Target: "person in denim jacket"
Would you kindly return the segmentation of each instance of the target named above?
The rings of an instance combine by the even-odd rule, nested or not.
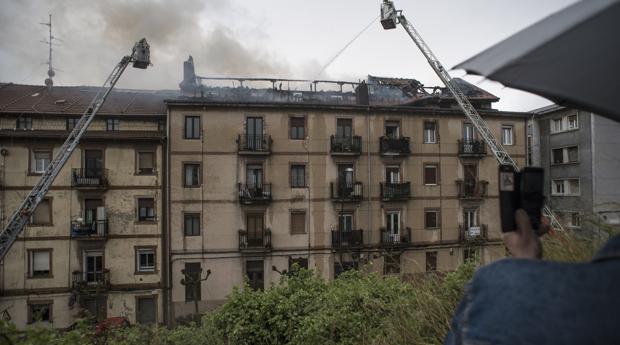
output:
[[[620,344],[620,236],[612,237],[589,263],[559,263],[539,260],[542,255],[541,243],[538,237],[548,229],[547,221],[538,235],[532,230],[527,214],[522,210],[517,210],[516,215],[517,231],[504,234],[504,241],[514,258],[503,259],[479,269],[466,289],[466,293],[456,310],[449,333],[445,341],[445,345],[460,344]]]

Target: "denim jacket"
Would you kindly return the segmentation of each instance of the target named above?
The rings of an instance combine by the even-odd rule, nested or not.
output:
[[[524,259],[504,259],[480,268],[468,286],[464,297],[457,308],[452,323],[452,328],[445,340],[445,345],[460,344],[482,345],[488,344],[620,344],[620,235],[609,240],[590,263],[561,263]]]

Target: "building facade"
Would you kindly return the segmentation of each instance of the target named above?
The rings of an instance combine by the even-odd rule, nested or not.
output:
[[[122,91],[115,91],[110,96],[32,217],[0,265],[0,311],[21,329],[30,324],[43,324],[58,328],[70,327],[78,318],[88,314],[98,320],[114,316],[124,316],[132,323],[163,323],[164,270],[163,249],[165,215],[163,211],[165,172],[165,112],[162,94]],[[37,181],[98,89],[83,87],[54,87],[51,91],[41,86],[1,84],[0,91],[0,217],[3,228],[8,219]]]
[[[486,263],[506,256],[500,229],[496,161],[457,106],[443,95],[428,97],[407,89],[414,80],[375,78],[366,98],[357,84],[352,91],[317,91],[316,83],[311,91],[283,90],[281,85],[266,89],[205,87],[183,90],[185,97],[166,101],[169,113],[168,190],[170,273],[170,320],[178,320],[196,311],[205,312],[223,303],[234,287],[247,282],[251,288],[263,289],[278,281],[281,274],[295,263],[318,271],[325,279],[332,279],[344,271],[359,268],[406,277],[424,272],[452,270],[469,257],[478,256]],[[527,114],[490,110],[491,101],[472,94],[472,99],[495,134],[520,165],[525,163]],[[186,70],[186,79],[180,86],[194,85]],[[190,277],[196,284],[181,284],[182,277]]]
[[[532,133],[532,159],[531,164],[545,168],[545,190],[549,205],[557,214],[565,227],[585,231],[589,230],[596,231],[600,222],[613,226],[620,226],[620,179],[617,173],[620,169],[620,138],[617,134],[620,130],[620,123],[589,112],[554,105],[534,110],[534,118],[530,125]]]

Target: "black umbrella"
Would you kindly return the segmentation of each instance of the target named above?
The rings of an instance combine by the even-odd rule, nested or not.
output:
[[[547,98],[558,104],[594,112],[620,122],[620,0],[588,0],[576,3],[538,22],[458,65],[454,69],[463,69],[470,73],[484,76],[508,86],[537,94]]]

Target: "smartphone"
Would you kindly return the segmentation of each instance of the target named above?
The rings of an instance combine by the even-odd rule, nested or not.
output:
[[[516,231],[516,224],[514,216],[517,209],[521,208],[525,210],[529,216],[532,228],[536,231],[540,226],[541,210],[543,206],[544,202],[543,188],[544,184],[544,169],[535,167],[526,167],[521,172],[517,172],[511,165],[500,165],[499,170],[499,188],[500,210],[502,232]]]

